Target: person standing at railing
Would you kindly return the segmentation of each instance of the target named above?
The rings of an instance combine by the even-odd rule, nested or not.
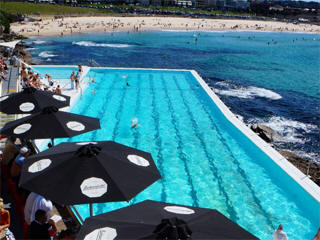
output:
[[[72,74],[70,76],[71,85],[71,89],[74,89],[75,75],[75,71],[72,71]]]
[[[80,78],[80,74],[79,71],[76,75],[75,80],[75,86],[76,90],[78,90]]]

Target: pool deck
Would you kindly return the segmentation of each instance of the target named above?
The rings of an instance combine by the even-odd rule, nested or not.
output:
[[[195,70],[179,69],[172,69],[128,68],[104,67],[85,67],[83,66],[85,70],[82,79],[84,79],[91,68],[94,69],[112,69],[135,70],[145,70],[178,71],[186,71],[191,72],[196,79],[212,100],[228,120],[255,144],[259,148],[268,156],[284,171],[294,180],[306,191],[320,204],[320,187],[311,180],[308,176],[303,173],[286,159],[282,155],[263,140],[247,126],[243,122],[239,120],[210,88],[197,72]],[[72,96],[70,104],[70,107],[65,108],[62,110],[68,111],[73,105],[81,95],[81,91],[70,90],[70,86],[69,88],[62,89],[64,95]],[[76,67],[77,66],[71,65],[40,65],[37,67]],[[82,91],[86,91],[85,90],[88,84],[82,81],[81,86]],[[42,140],[36,142],[37,146],[40,146]],[[36,67],[36,65],[32,67]]]

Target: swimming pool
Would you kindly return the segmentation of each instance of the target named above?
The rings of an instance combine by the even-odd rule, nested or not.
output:
[[[100,118],[101,129],[69,139],[60,139],[55,142],[98,140],[113,140],[151,153],[162,175],[161,179],[129,202],[94,204],[94,214],[99,214],[147,199],[216,209],[261,239],[270,239],[274,228],[281,222],[290,239],[311,239],[320,225],[319,215],[320,211],[320,204],[313,198],[228,120],[200,85],[191,71],[144,70],[130,69],[91,69],[88,75],[95,78],[95,83],[90,83],[83,95],[72,107],[71,112]],[[76,209],[84,219],[89,215],[88,205],[77,205]],[[131,121],[134,117],[139,119],[139,127],[131,130]],[[53,72],[59,68],[51,68]]]

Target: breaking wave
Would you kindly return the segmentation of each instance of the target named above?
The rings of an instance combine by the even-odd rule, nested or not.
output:
[[[77,42],[72,42],[73,45],[76,45],[90,47],[106,47],[123,48],[129,47],[132,45],[124,44],[113,44],[101,43],[97,43],[90,41],[81,41]]]
[[[304,144],[306,140],[303,133],[308,133],[317,128],[318,127],[312,124],[303,123],[298,121],[287,119],[283,117],[276,116],[272,116],[266,121],[265,121],[261,119],[250,119],[247,121],[251,124],[255,124],[256,123],[265,125],[271,128],[277,132],[277,133],[283,137],[277,141],[279,141],[297,143],[299,143]]]
[[[46,41],[40,40],[36,40],[31,42],[34,44],[42,44],[46,43]]]
[[[40,53],[39,52],[39,57],[46,58],[54,57],[58,55],[55,55],[48,51],[44,51]]]
[[[282,98],[282,96],[277,93],[267,89],[251,86],[246,87],[240,86],[236,87],[224,82],[220,82],[215,85],[226,87],[231,87],[227,89],[217,89],[215,88],[214,90],[217,94],[242,98],[249,99],[253,99],[256,97],[261,97],[270,99],[274,100],[278,100]]]

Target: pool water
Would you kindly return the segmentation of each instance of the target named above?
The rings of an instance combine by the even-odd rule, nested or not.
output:
[[[71,112],[99,118],[102,129],[68,139],[58,139],[57,143],[65,141],[112,140],[151,153],[162,176],[160,180],[139,194],[129,202],[94,204],[94,215],[99,214],[148,199],[186,205],[216,209],[253,234],[262,239],[271,239],[272,233],[278,224],[282,223],[289,239],[311,239],[320,225],[319,215],[320,205],[312,198],[268,157],[227,120],[196,80],[190,71],[110,69],[91,69],[87,76],[94,77],[96,83],[90,83],[83,95],[72,108]],[[88,205],[77,205],[76,208],[84,220],[89,214]],[[131,121],[134,117],[138,119],[139,128],[131,129]],[[53,72],[59,68],[53,68]]]

